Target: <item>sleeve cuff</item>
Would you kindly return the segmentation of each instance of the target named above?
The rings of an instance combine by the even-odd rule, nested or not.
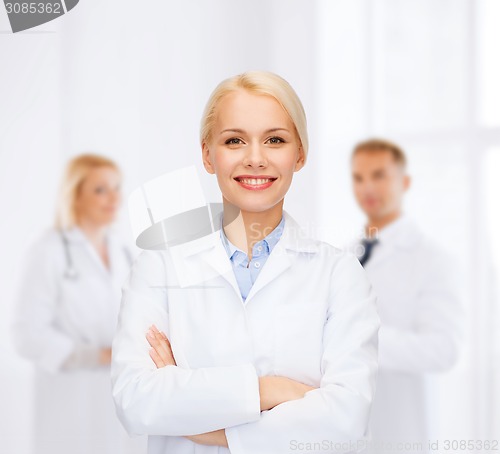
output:
[[[83,368],[95,368],[100,366],[100,356],[101,348],[99,347],[83,345],[78,345],[70,355],[64,362],[62,366],[63,369],[68,370]]]
[[[239,426],[233,426],[225,429],[225,433],[228,445],[229,451],[230,449],[231,454],[244,454],[245,452],[243,446],[242,440],[240,438],[238,430]]]
[[[253,382],[249,382],[247,389],[250,415],[255,415],[255,417],[245,424],[251,424],[260,419],[261,415],[260,402],[260,397],[259,378],[253,365],[251,365],[255,379]],[[240,437],[239,430],[244,424],[236,425],[225,428],[225,433],[229,449],[232,454],[244,454],[245,452],[244,445]]]
[[[248,399],[249,412],[253,416],[252,420],[256,420],[260,418],[260,395],[259,378],[256,370],[254,365],[250,363],[251,373],[250,371],[251,378],[247,384],[245,392]]]
[[[46,354],[42,355],[39,364],[42,368],[52,373],[60,372],[64,367],[64,363],[75,349],[75,345],[74,342],[68,339],[61,339],[58,343],[53,345],[51,351]]]

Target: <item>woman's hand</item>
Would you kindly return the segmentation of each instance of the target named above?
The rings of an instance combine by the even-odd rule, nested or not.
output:
[[[159,331],[153,323],[147,333],[146,337],[149,343],[152,347],[149,352],[151,357],[158,369],[164,367],[168,365],[176,365],[176,363],[171,347],[170,343],[167,337],[164,333]]]
[[[259,378],[259,387],[261,407],[261,411],[268,410],[281,403],[292,400],[303,398],[305,393],[316,388],[283,376],[264,376]],[[170,343],[166,335],[158,330],[154,323],[147,332],[146,337],[151,346],[150,355],[158,369],[168,365],[177,365],[171,347]],[[184,437],[196,443],[207,445],[228,447],[227,439],[223,428],[215,431],[199,434]]]
[[[110,364],[111,362],[112,352],[111,348],[102,348],[99,353],[99,364],[104,365]]]
[[[259,386],[261,411],[268,410],[275,406],[287,401],[303,398],[305,393],[316,388],[283,376],[264,376],[259,378]]]
[[[152,348],[150,350],[150,355],[158,369],[168,365],[176,365],[176,363],[171,347],[170,343],[166,335],[158,330],[154,324],[153,324],[147,332],[146,337]],[[228,447],[228,445],[224,429],[214,431],[190,436],[184,436],[188,439],[199,444]]]
[[[225,429],[220,429],[215,431],[189,436],[183,436],[186,438],[196,443],[200,444],[216,446],[221,446],[228,447],[227,439],[225,433]]]
[[[291,400],[299,399],[304,397],[305,393],[316,388],[283,376],[265,376],[259,378],[259,390],[261,398],[261,411],[268,410],[281,403]],[[229,447],[227,441],[224,428],[216,431],[184,437],[199,444]]]

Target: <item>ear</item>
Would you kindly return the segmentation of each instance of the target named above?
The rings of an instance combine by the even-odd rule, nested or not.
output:
[[[405,173],[403,183],[403,187],[405,192],[409,189],[411,185],[411,181],[412,181],[410,176],[406,174]]]
[[[297,171],[301,169],[305,164],[305,154],[303,149],[302,146],[300,146],[298,152],[298,157],[296,162],[294,171],[296,172]]]
[[[202,161],[204,166],[206,170],[209,174],[215,174],[215,171],[210,160],[210,151],[208,146],[206,142],[202,142]]]

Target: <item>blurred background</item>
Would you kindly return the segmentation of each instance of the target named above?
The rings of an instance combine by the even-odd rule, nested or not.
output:
[[[0,7],[0,267],[1,292],[0,319],[0,452],[17,454],[30,452],[29,428],[32,397],[32,365],[17,356],[11,344],[9,330],[19,266],[30,243],[53,222],[57,190],[65,160],[87,150],[115,158],[125,172],[125,196],[141,183],[176,168],[196,164],[209,201],[221,201],[216,182],[202,167],[197,133],[202,110],[211,91],[220,80],[249,69],[273,70],[289,81],[302,99],[308,118],[310,145],[308,164],[297,174],[284,206],[303,226],[314,225],[316,236],[338,246],[357,235],[365,221],[352,195],[348,158],[356,141],[377,135],[395,141],[407,152],[413,185],[405,201],[405,210],[417,219],[422,228],[456,256],[463,271],[468,327],[467,349],[457,367],[443,375],[436,405],[441,433],[449,439],[498,439],[500,423],[500,349],[498,295],[500,248],[500,178],[500,1],[494,0],[223,0],[181,2],[113,0],[82,0],[71,12],[54,21],[25,32],[12,34],[4,7]],[[119,223],[125,235],[131,235],[125,206]]]

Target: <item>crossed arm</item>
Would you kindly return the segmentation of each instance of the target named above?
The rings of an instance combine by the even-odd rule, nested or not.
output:
[[[259,378],[260,407],[261,411],[268,410],[283,402],[302,398],[306,392],[317,388],[280,376],[264,376]],[[168,337],[153,324],[147,332],[146,337],[151,347],[149,354],[158,369],[171,365],[177,366]],[[213,431],[184,437],[198,444],[223,446],[228,448],[228,444],[225,433],[225,428]]]

